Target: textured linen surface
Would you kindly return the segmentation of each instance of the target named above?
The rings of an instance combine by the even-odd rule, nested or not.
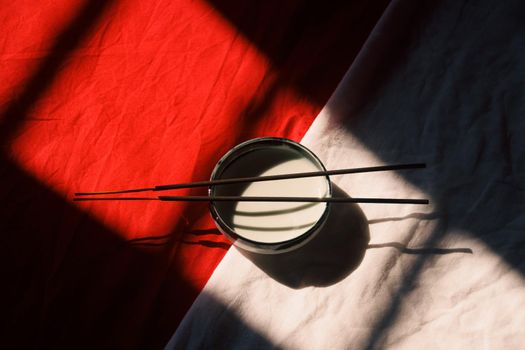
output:
[[[354,0],[327,7],[320,3],[300,1],[189,0],[39,0],[3,1],[1,5],[0,74],[0,243],[1,306],[0,328],[1,348],[60,348],[159,349],[165,345],[230,245],[215,227],[206,203],[116,202],[72,202],[74,192],[131,188],[207,179],[219,158],[236,144],[258,136],[274,136],[300,140],[334,90],[389,1]],[[206,189],[176,191],[172,194],[206,194]]]
[[[405,349],[521,349],[525,341],[525,193],[525,117],[524,4],[520,1],[447,1],[433,4],[416,1],[395,1],[389,6],[335,92],[301,142],[314,151],[329,169],[422,161],[429,165],[425,170],[362,174],[334,178],[339,194],[360,197],[430,198],[429,206],[363,204],[358,206],[334,207],[326,226],[316,238],[294,255],[260,257],[230,249],[193,305],[169,343],[167,348],[264,349],[367,349],[382,348]]]

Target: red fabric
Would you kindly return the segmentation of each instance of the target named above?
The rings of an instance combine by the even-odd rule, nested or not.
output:
[[[164,345],[230,245],[217,231],[203,204],[144,202],[120,202],[72,203],[72,193],[79,191],[130,188],[206,179],[220,156],[235,144],[257,136],[277,136],[300,139],[344,73],[387,3],[365,5],[361,0],[328,9],[296,0],[285,4],[271,0],[255,6],[243,1],[94,1],[48,0],[39,2],[19,1],[3,4],[0,49],[0,109],[1,174],[0,197],[4,204],[0,217],[4,274],[3,321],[4,341],[20,347],[76,348],[80,347],[157,348]],[[199,194],[202,190],[175,192]]]

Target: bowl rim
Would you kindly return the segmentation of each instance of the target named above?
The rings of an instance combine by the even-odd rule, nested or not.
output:
[[[283,252],[295,249],[308,241],[314,237],[326,220],[330,211],[331,203],[327,202],[324,209],[323,213],[312,227],[298,236],[287,240],[276,242],[261,242],[249,239],[239,234],[233,229],[223,220],[216,207],[214,202],[210,200],[209,209],[212,217],[217,227],[234,245],[249,251],[260,253],[274,253]],[[237,145],[224,154],[216,164],[210,176],[210,180],[217,179],[232,161],[246,153],[236,154],[245,147],[258,143],[267,143],[277,145],[285,144],[308,154],[316,161],[323,171],[327,171],[324,165],[321,161],[313,152],[303,145],[290,139],[277,137],[259,137],[243,142]],[[332,183],[329,176],[325,175],[328,185],[328,197],[332,197]],[[214,189],[214,185],[208,187],[208,195],[213,197]]]

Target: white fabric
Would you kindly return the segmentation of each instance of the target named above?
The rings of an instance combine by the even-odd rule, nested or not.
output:
[[[430,206],[362,204],[358,208],[349,206],[335,210],[328,227],[320,233],[321,246],[298,255],[305,262],[290,269],[286,265],[295,258],[245,256],[232,247],[218,267],[169,343],[167,348],[260,349],[365,349],[380,348],[403,349],[519,349],[525,344],[525,197],[524,193],[525,129],[525,79],[523,8],[519,1],[491,2],[487,0],[473,4],[451,1],[429,7],[417,2],[400,1],[392,3],[334,94],[301,142],[315,152],[329,169],[424,161],[429,168],[415,171],[383,172],[334,177],[335,184],[350,197],[430,198]],[[324,251],[322,245],[332,239],[337,239],[332,256]],[[341,249],[347,249],[348,264],[341,257]]]

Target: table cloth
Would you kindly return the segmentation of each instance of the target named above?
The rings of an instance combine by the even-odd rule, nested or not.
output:
[[[320,2],[298,1],[176,0],[135,1],[101,0],[2,1],[0,52],[0,198],[3,204],[0,213],[2,300],[1,348],[163,348],[230,245],[218,232],[208,214],[207,205],[146,202],[79,203],[71,201],[75,192],[139,187],[207,179],[216,161],[232,146],[256,136],[277,136],[300,140],[345,73],[387,5],[388,1],[349,1],[327,5]],[[172,194],[203,194],[199,191],[179,191]]]
[[[302,143],[314,151],[329,169],[402,163],[427,162],[426,170],[373,173],[333,178],[339,196],[364,197],[430,198],[429,206],[364,204],[334,206],[327,224],[315,239],[297,251],[277,256],[261,256],[230,249],[170,340],[167,348],[220,349],[518,349],[523,347],[525,318],[525,170],[525,100],[523,93],[525,79],[523,2],[451,1],[429,2],[399,0],[390,3],[332,96],[303,138]]]

